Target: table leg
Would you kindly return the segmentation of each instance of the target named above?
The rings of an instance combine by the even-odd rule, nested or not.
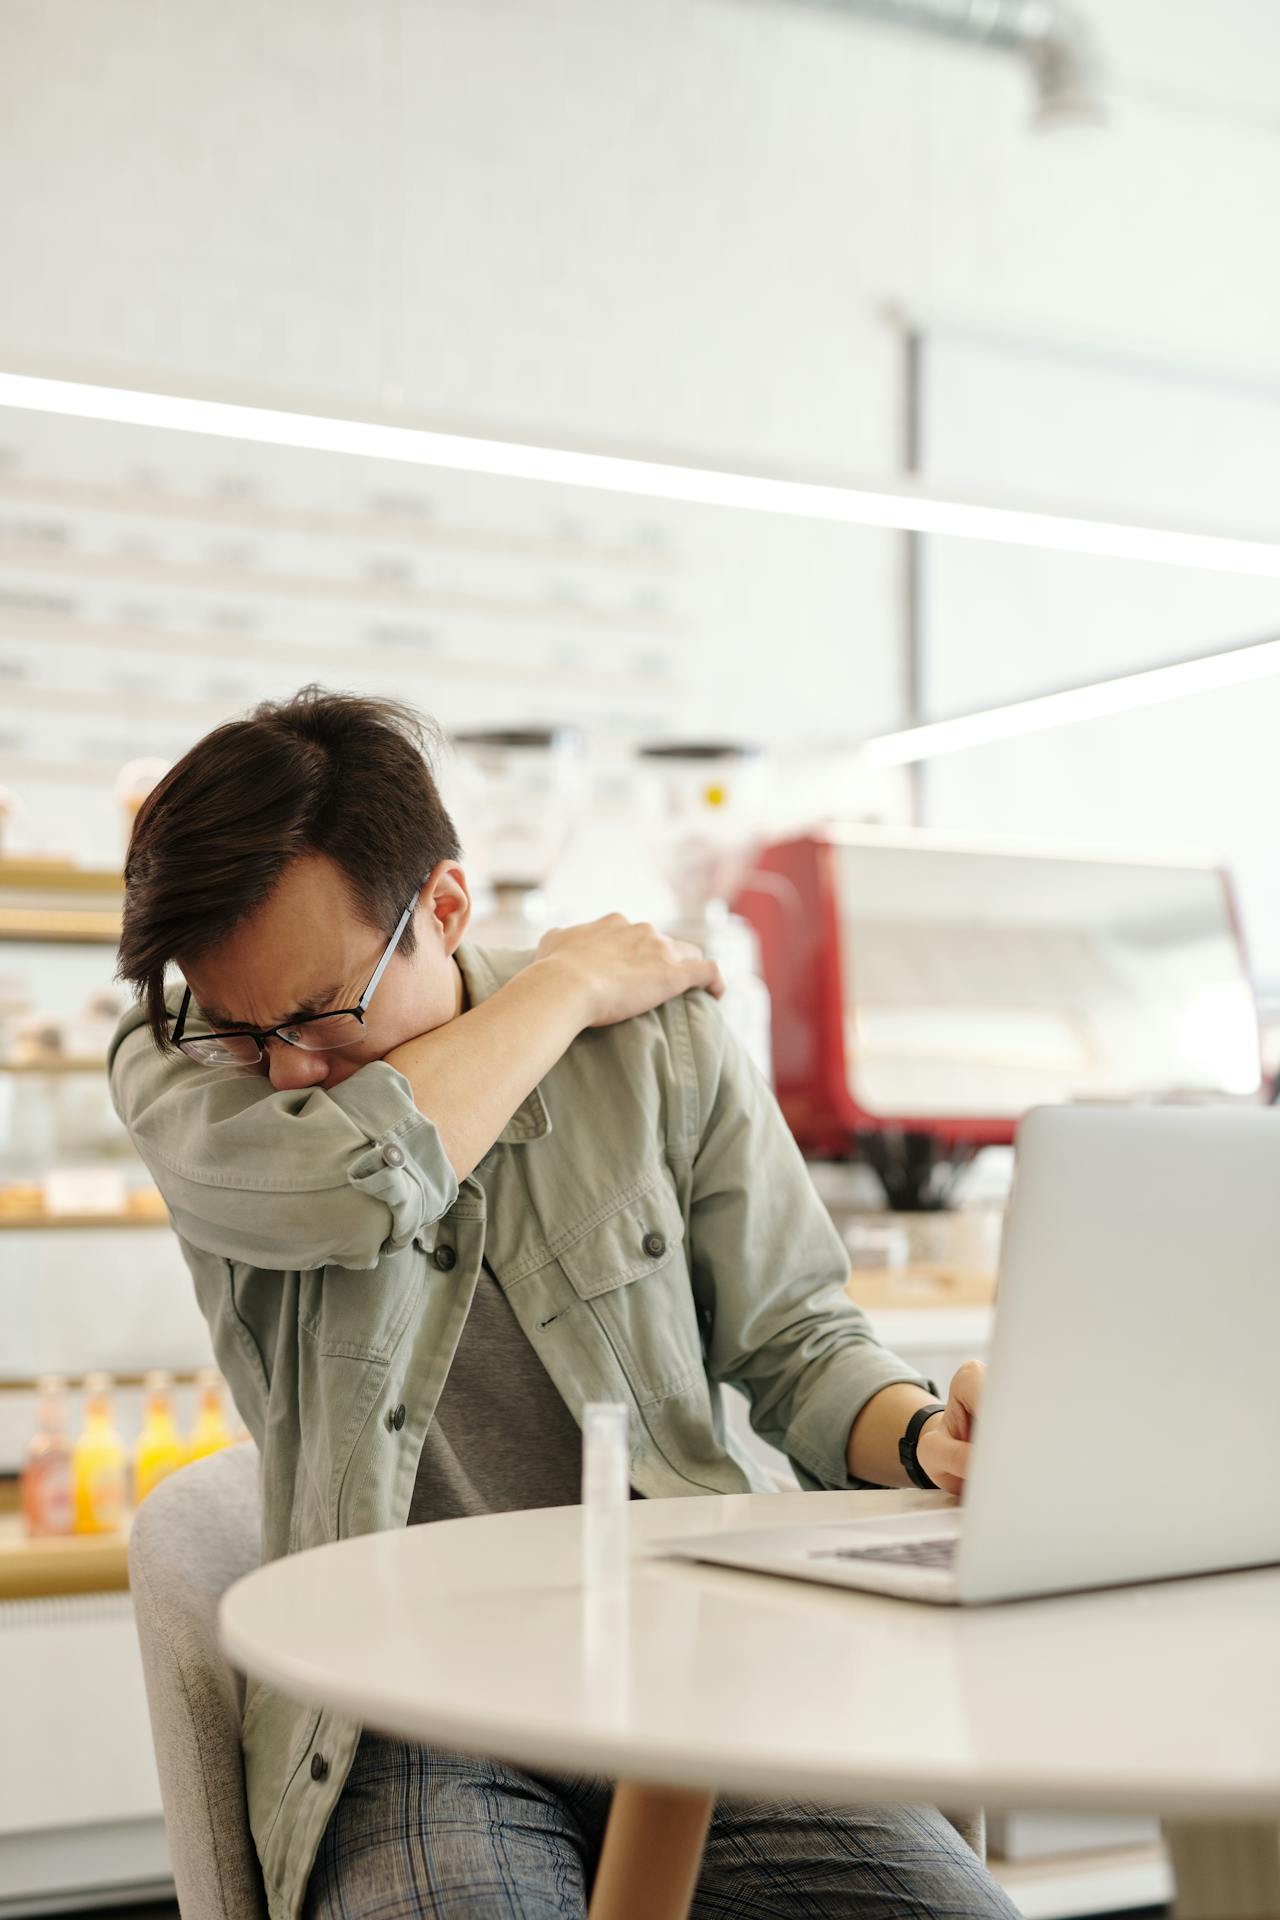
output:
[[[1175,1878],[1175,1920],[1280,1920],[1280,1823],[1213,1823],[1166,1821],[1163,1826]]]
[[[715,1795],[619,1781],[615,1788],[589,1908],[589,1920],[686,1920],[700,1868],[704,1843],[714,1803]]]

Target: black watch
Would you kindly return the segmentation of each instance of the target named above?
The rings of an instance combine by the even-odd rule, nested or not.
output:
[[[926,1490],[940,1490],[919,1463],[917,1456],[917,1445],[920,1433],[926,1421],[934,1415],[945,1411],[944,1403],[935,1403],[921,1408],[912,1416],[898,1445],[899,1459],[909,1479],[916,1487]]]

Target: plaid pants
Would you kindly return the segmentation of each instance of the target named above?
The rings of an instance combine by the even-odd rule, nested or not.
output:
[[[304,1920],[583,1920],[603,1839],[612,1785],[598,1778],[535,1774],[366,1733],[318,1851],[303,1909]],[[717,1801],[691,1913],[692,1920],[965,1920],[1017,1920],[1016,1909],[940,1812],[928,1807],[829,1809],[792,1802],[730,1800]]]

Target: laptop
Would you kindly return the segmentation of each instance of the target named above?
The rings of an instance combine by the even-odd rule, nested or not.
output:
[[[1033,1110],[1018,1130],[1015,1176],[1001,1247],[998,1309],[964,1501],[940,1510],[784,1527],[719,1532],[662,1543],[666,1555],[924,1601],[969,1605],[1280,1563],[1280,1502],[1274,1477],[1280,1457],[1280,1110],[1274,1108],[1065,1106]]]

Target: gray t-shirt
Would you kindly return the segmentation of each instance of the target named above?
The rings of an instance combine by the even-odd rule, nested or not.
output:
[[[471,1308],[422,1449],[407,1524],[574,1503],[580,1500],[581,1440],[579,1429],[515,1316],[496,1278],[482,1263]]]

